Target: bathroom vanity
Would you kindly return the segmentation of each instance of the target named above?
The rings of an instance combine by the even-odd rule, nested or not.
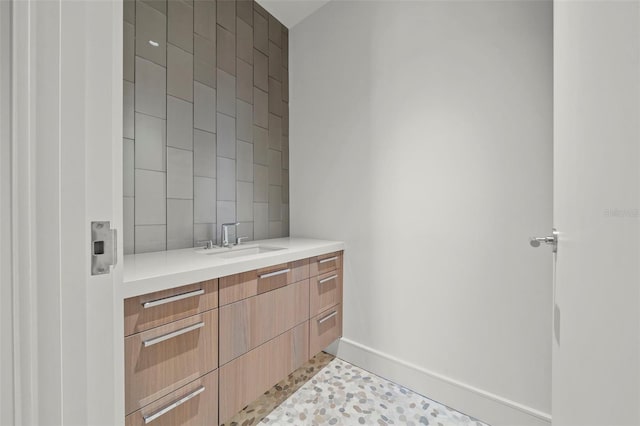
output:
[[[343,243],[291,238],[257,242],[221,250],[188,249],[126,256],[125,261],[124,293],[125,425],[203,425],[222,424],[247,405],[342,335]]]

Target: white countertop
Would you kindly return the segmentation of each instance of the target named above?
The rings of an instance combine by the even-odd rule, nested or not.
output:
[[[272,247],[285,248],[280,250],[228,259],[214,254],[202,254],[202,249],[194,248],[128,255],[124,256],[124,273],[121,295],[122,299],[193,283],[221,277],[274,265],[342,250],[345,246],[342,242],[297,238],[292,237],[248,242],[233,249],[248,248],[258,245]]]

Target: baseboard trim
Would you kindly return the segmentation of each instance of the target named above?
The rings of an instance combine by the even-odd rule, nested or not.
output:
[[[419,366],[346,338],[342,338],[327,349],[329,352],[364,369],[398,383],[428,397],[495,426],[549,426],[551,422],[551,415],[501,396],[492,393]]]

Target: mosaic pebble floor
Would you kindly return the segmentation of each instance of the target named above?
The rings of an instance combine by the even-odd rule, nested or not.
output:
[[[382,425],[474,426],[489,426],[484,423],[422,396],[403,387],[352,365],[325,353],[321,353],[235,416],[227,425],[231,426],[270,425]]]

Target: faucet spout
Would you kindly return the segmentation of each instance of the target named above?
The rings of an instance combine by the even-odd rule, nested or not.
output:
[[[236,227],[239,225],[239,222],[235,222],[233,223],[225,223],[221,225],[221,247],[230,247],[228,231],[229,227],[233,226]]]

